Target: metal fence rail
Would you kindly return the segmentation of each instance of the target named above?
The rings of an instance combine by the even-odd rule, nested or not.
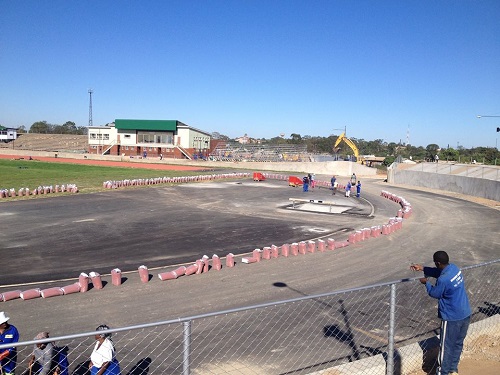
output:
[[[437,316],[436,301],[427,296],[425,289],[415,278],[310,296],[304,295],[297,289],[298,298],[159,322],[111,329],[122,374],[134,375],[145,374],[219,375],[223,374],[294,375],[311,374],[320,375],[329,373],[323,370],[349,363],[353,366],[350,372],[361,371],[365,374],[404,374],[408,369],[413,370],[434,364],[428,348],[432,346],[440,324]],[[463,268],[468,292],[473,310],[472,323],[479,322],[500,312],[500,296],[498,279],[500,264],[499,260]],[[18,363],[16,374],[22,374],[27,368],[27,359],[31,354],[34,343],[55,340],[57,346],[66,350],[70,363],[70,374],[88,374],[88,361],[94,342],[95,331],[42,340],[18,343]],[[424,358],[420,355],[402,360],[400,349],[415,343],[423,350]],[[377,368],[375,359],[382,353],[385,360],[383,369]],[[491,334],[498,336],[498,325]],[[10,345],[0,345],[0,349]]]

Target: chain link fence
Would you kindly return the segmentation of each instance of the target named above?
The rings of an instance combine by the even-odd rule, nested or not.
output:
[[[298,298],[154,323],[111,329],[112,337],[123,374],[132,375],[146,374],[217,375],[284,375],[395,374],[406,374],[417,369],[429,371],[435,366],[440,322],[437,316],[437,301],[428,296],[424,287],[415,278],[310,296],[294,290],[303,296]],[[498,279],[500,264],[498,260],[462,269],[473,311],[468,341],[479,335],[499,336],[500,290]],[[88,374],[88,361],[93,348],[95,331],[42,340],[17,343],[18,359],[16,374],[29,374],[27,364],[35,343],[55,341],[58,348],[66,353],[69,360],[69,374]],[[289,287],[283,283],[276,283],[276,287]],[[0,351],[8,345],[0,345]]]

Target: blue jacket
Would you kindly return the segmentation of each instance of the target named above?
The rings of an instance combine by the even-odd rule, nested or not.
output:
[[[438,299],[438,317],[446,321],[456,321],[464,319],[471,315],[471,310],[468,298],[466,293],[464,279],[461,270],[454,264],[451,263],[442,270],[436,268],[424,267],[424,275],[437,278],[434,286],[427,280],[426,287],[429,296]]]
[[[9,373],[13,373],[15,369],[17,360],[17,347],[12,347],[6,349],[0,350],[0,352],[7,350],[9,351],[9,355],[0,362],[1,367],[2,367],[4,372]],[[0,334],[0,344],[15,343],[19,341],[19,335],[18,331],[15,326],[9,324],[9,327],[5,330],[3,334]]]

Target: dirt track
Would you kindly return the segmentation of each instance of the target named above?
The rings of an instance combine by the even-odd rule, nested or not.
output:
[[[132,168],[140,169],[163,170],[190,171],[203,171],[211,168],[176,165],[170,165],[166,159],[165,164],[161,163],[148,163],[146,159],[140,163],[120,161],[93,160],[87,159],[78,159],[47,157],[35,157],[34,160],[48,162],[63,163],[87,165],[96,165],[113,167]],[[18,159],[22,158],[27,161],[27,159],[18,155],[6,155],[0,154],[0,159]]]

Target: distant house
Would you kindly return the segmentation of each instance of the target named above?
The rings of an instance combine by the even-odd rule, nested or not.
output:
[[[249,137],[246,133],[244,136],[236,138],[235,141],[241,144],[256,144],[254,143],[260,144],[261,142],[260,138],[259,140]]]
[[[12,128],[8,128],[1,126],[0,127],[0,141],[4,142],[6,143],[17,139],[17,129]]]
[[[208,155],[212,147],[210,134],[201,130],[194,128],[176,120],[151,120],[117,119],[112,123],[103,126],[89,126],[88,133],[89,153],[129,156],[134,157],[157,157],[161,155],[165,158],[184,158],[188,159],[203,158]]]
[[[249,138],[247,134],[244,135],[244,136],[236,138],[235,140],[241,144],[248,144],[250,141],[250,136]]]

